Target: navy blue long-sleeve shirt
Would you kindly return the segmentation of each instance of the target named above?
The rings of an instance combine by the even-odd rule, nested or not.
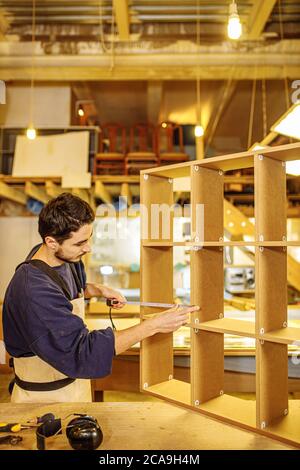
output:
[[[36,355],[67,376],[74,378],[93,378],[102,377],[111,373],[112,361],[114,354],[114,335],[112,329],[96,330],[89,332],[81,318],[72,313],[72,305],[57,284],[44,273],[30,264],[23,264],[16,271],[6,291],[3,308],[3,329],[5,346],[9,354],[14,357],[26,357]],[[76,286],[71,273],[70,267],[66,263],[59,267],[55,268],[65,280],[73,297],[77,297]],[[85,279],[83,264],[77,265],[77,270],[81,271],[81,279]]]

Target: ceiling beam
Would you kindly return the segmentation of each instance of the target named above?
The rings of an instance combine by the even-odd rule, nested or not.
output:
[[[66,189],[63,189],[61,186],[56,184],[51,181],[46,181],[45,184],[45,188],[47,195],[51,197],[51,198],[55,198],[65,192],[70,192]]]
[[[121,195],[122,197],[127,198],[127,205],[130,206],[132,205],[132,195],[129,184],[127,183],[122,183],[121,188]]]
[[[152,81],[148,81],[147,88],[147,112],[148,122],[153,123],[159,123],[159,119],[162,101],[163,93],[163,85],[162,81],[154,81],[150,80]]]
[[[10,24],[10,20],[7,18],[5,10],[4,11],[1,7],[0,10],[0,40],[5,40],[5,35],[8,29]]]
[[[232,80],[232,75],[225,84],[218,99],[216,101],[214,108],[212,112],[207,126],[205,130],[205,154],[212,141],[224,111],[231,100],[233,96],[236,89],[237,83],[236,79]]]
[[[75,81],[116,81],[120,80],[133,81],[140,80],[144,81],[149,79],[154,80],[196,80],[196,72],[194,66],[171,67],[160,66],[162,67],[135,67],[122,67],[116,66],[111,72],[105,67],[82,66],[82,67],[47,66],[47,67],[35,67],[35,80],[40,81],[66,82]],[[288,77],[291,79],[298,79],[300,75],[300,65],[288,65],[283,68],[282,64],[257,67],[257,73],[252,65],[240,65],[235,72],[235,80],[272,79],[281,79]],[[8,67],[0,65],[0,79],[6,81],[14,80],[19,81],[29,81],[32,73],[30,67]],[[231,75],[231,68],[227,66],[202,66],[200,74],[200,80],[228,80]]]
[[[253,5],[246,28],[248,32],[247,37],[248,40],[252,40],[259,39],[264,30],[266,24],[274,7],[276,0],[263,0],[265,1],[258,0],[254,0]]]
[[[119,39],[121,41],[128,41],[130,36],[129,34],[130,32],[129,12],[128,7],[128,0],[113,0],[113,4],[114,8],[116,22],[118,27]]]
[[[45,187],[40,187],[34,184],[29,181],[26,181],[25,186],[25,194],[30,197],[39,201],[45,204],[47,204],[51,198],[46,192],[44,188]]]
[[[96,181],[95,182],[94,193],[94,197],[100,199],[105,203],[110,204],[112,203],[112,197],[110,193],[108,192],[103,183],[99,180],[98,180]]]
[[[77,188],[73,188],[71,192],[72,192],[72,194],[79,197],[83,200],[89,204],[90,204],[90,197],[89,192],[85,189]]]
[[[35,79],[42,81],[69,81],[128,80],[146,80],[156,82],[167,80],[197,80],[197,69],[195,65],[199,56],[192,49],[188,54],[181,51],[170,53],[161,50],[137,53],[133,49],[132,53],[115,53],[115,67],[111,69],[110,57],[106,54],[98,54],[91,48],[90,54],[64,55],[40,55],[35,57]],[[232,76],[232,71],[234,67],[234,78],[238,80],[263,79],[282,79],[286,77],[293,79],[298,79],[300,74],[300,65],[299,61],[300,49],[300,40],[284,40],[274,44],[261,44],[259,48],[247,51],[247,55],[239,49],[232,49],[229,45],[225,51],[216,46],[211,46],[201,49],[201,66],[199,70],[199,76],[201,80],[226,80]],[[30,51],[24,42],[18,44],[19,55],[15,55],[13,46],[2,47],[0,41],[0,80],[7,80],[30,81],[32,73],[30,65]],[[89,96],[84,89],[84,96]],[[156,94],[159,98],[159,90]]]
[[[0,198],[4,198],[19,203],[23,205],[26,205],[27,201],[27,196],[21,191],[10,186],[3,182],[0,182]]]

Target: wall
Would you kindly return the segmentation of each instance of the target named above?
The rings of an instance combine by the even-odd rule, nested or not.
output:
[[[33,115],[33,122],[36,127],[62,127],[69,126],[71,121],[70,115],[71,111],[71,89],[69,85],[48,86],[44,85],[34,86]],[[0,124],[9,127],[27,127],[30,119],[30,86],[21,86],[7,85],[6,105],[0,106]]]

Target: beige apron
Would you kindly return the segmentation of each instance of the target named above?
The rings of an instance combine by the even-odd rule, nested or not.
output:
[[[51,391],[28,391],[21,388],[15,383],[11,398],[11,402],[18,403],[39,403],[62,402],[91,402],[91,385],[89,379],[76,379],[74,382],[60,389]],[[45,383],[64,379],[67,377],[37,356],[30,357],[14,358],[14,367],[16,375],[23,381]],[[72,312],[80,317],[84,320],[85,305],[83,295],[71,301],[73,308]]]

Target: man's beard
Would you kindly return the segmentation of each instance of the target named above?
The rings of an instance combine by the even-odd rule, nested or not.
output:
[[[57,258],[62,261],[65,262],[76,262],[81,259],[82,256],[78,256],[76,259],[72,258],[72,259],[64,257],[60,250],[58,250],[55,254],[56,258]]]

